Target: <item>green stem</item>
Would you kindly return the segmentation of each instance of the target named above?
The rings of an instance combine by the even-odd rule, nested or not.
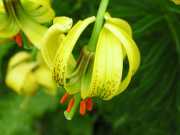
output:
[[[104,22],[104,16],[109,3],[109,0],[101,0],[101,1],[97,15],[96,21],[94,26],[93,30],[88,46],[87,45],[88,50],[92,51],[93,52],[95,51],[98,38]]]

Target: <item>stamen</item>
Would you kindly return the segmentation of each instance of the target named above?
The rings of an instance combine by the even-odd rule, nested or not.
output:
[[[76,99],[72,98],[71,99],[66,110],[68,112],[70,112],[74,104],[75,100]]]
[[[81,101],[81,96],[79,93],[75,95],[74,98],[74,102],[72,108],[71,107],[70,112],[67,112],[67,109],[64,113],[65,117],[67,120],[71,120],[73,117],[77,109],[78,108]],[[68,109],[68,111],[69,111],[69,110]]]
[[[63,104],[66,102],[69,96],[68,92],[67,94],[66,92],[60,100],[60,103]]]
[[[93,105],[92,99],[91,98],[87,98],[89,99],[86,99],[86,108],[88,111],[92,111]]]
[[[85,100],[84,100],[80,102],[80,115],[84,116],[86,113],[86,104]]]
[[[15,41],[20,48],[22,48],[23,44],[21,35],[19,34],[17,34],[14,38]]]

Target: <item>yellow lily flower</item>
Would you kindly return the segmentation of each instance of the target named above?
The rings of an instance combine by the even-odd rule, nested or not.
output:
[[[56,85],[54,81],[53,81],[51,77],[51,73],[49,69],[40,61],[42,60],[32,61],[32,56],[28,53],[23,51],[18,53],[10,59],[8,66],[6,78],[6,83],[10,88],[16,92],[21,95],[31,96],[31,95],[35,94],[35,93],[40,85],[47,89],[47,91],[48,93],[53,95],[56,94]]]
[[[180,0],[170,0],[173,1],[175,4],[180,5]]]
[[[88,97],[99,96],[103,99],[107,100],[118,94],[124,90],[128,85],[132,77],[137,70],[139,66],[140,60],[140,56],[139,51],[135,43],[132,38],[132,33],[131,28],[128,23],[121,19],[113,18],[108,15],[105,16],[106,22],[101,32],[97,45],[96,52],[92,54],[85,46],[82,52],[79,62],[72,58],[72,52],[75,45],[80,35],[88,25],[95,21],[95,17],[91,17],[82,21],[80,21],[70,30],[65,39],[60,44],[58,50],[55,50],[54,57],[48,57],[51,59],[48,65],[54,64],[53,72],[54,78],[60,85],[64,85],[67,90],[70,94],[74,94],[80,92],[83,99]],[[129,62],[129,72],[126,78],[121,82],[122,75],[123,61],[123,55],[127,55]],[[84,66],[88,66],[85,72],[80,79],[76,78],[82,71],[79,74],[78,70],[85,68]],[[88,83],[90,85],[82,86],[86,88],[82,90],[77,84],[81,82],[81,85]],[[84,75],[88,74],[87,70],[91,71],[92,75],[90,75],[85,79],[83,79]],[[97,91],[101,86],[103,93]],[[92,58],[92,62],[93,68],[89,64],[91,60]],[[75,87],[71,91],[71,85]],[[54,40],[51,44],[55,42],[58,40]],[[86,83],[82,83],[86,79]],[[103,95],[106,93],[106,89],[108,94]],[[54,38],[53,36],[48,38]],[[70,81],[74,81],[72,84]],[[108,89],[105,87],[109,87]],[[112,89],[116,89],[115,91]],[[83,68],[79,67],[82,66]]]
[[[23,31],[31,42],[39,49],[41,45],[41,41],[42,37],[47,30],[46,26],[41,25],[50,21],[54,18],[54,12],[51,6],[50,0],[1,0],[0,3],[0,23],[1,21],[0,30],[0,38],[10,38],[16,35],[21,31]]]
[[[104,100],[109,100],[116,96],[125,90],[128,86],[133,76],[137,70],[139,66],[140,62],[140,54],[136,44],[133,39],[132,35],[132,31],[130,25],[125,21],[121,19],[117,18],[113,18],[107,13],[105,16],[105,23],[100,33],[96,48],[94,52],[89,50],[88,46],[84,46],[82,50],[78,59],[76,60],[73,56],[72,52],[80,36],[85,29],[92,23],[97,19],[94,17],[90,17],[82,21],[77,22],[70,30],[66,36],[63,40],[59,40],[62,36],[61,30],[56,29],[56,37],[53,35],[51,30],[53,26],[51,26],[50,30],[46,33],[44,42],[43,47],[46,48],[43,53],[44,59],[50,59],[46,61],[53,73],[53,77],[59,85],[63,85],[69,95],[76,95],[70,101],[68,108],[65,112],[66,119],[71,119],[77,107],[80,102],[80,113],[84,115],[84,111],[81,106],[85,106],[86,100],[92,97],[98,97]],[[127,57],[129,64],[129,69],[127,74],[125,78],[122,77],[123,75],[124,62],[126,57]],[[50,50],[52,53],[48,54],[47,48],[52,45],[56,45],[56,49]],[[62,98],[62,103],[67,98],[67,94]]]

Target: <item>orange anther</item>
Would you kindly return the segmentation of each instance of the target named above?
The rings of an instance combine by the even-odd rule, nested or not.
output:
[[[76,99],[72,98],[71,99],[66,110],[68,112],[70,112],[74,104],[75,100]]]
[[[14,39],[19,47],[21,48],[23,45],[23,43],[22,38],[20,34],[17,34],[14,38]]]
[[[87,98],[89,99],[86,99],[86,108],[88,111],[92,111],[93,105],[92,99],[91,98]]]
[[[68,92],[67,94],[66,92],[60,100],[60,103],[63,104],[66,102],[69,96]]]
[[[83,117],[86,113],[86,102],[84,100],[80,102],[80,113]]]

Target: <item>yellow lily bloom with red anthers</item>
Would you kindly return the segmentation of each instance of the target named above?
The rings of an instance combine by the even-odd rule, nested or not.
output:
[[[30,53],[23,51],[21,52],[19,52],[12,57],[9,62],[7,71],[6,80],[5,80],[8,87],[9,87],[16,92],[21,95],[30,96],[34,95],[36,91],[37,91],[39,86],[46,88],[46,92],[49,94],[54,95],[56,94],[56,85],[51,76],[51,73],[49,69],[47,68],[40,55],[39,54],[36,61],[32,61],[32,57]]]
[[[0,29],[0,38],[4,38],[4,39],[8,38],[12,38],[14,37],[18,44],[23,44],[20,42],[20,38],[18,34],[21,31],[25,33],[25,34],[32,43],[33,44],[38,48],[42,47],[41,46],[41,40],[44,34],[47,30],[46,26],[41,25],[49,22],[53,19],[55,14],[52,8],[51,9],[51,4],[50,0],[0,0],[0,24],[1,22]]]
[[[54,27],[54,25],[51,26],[45,36],[43,44],[42,53],[45,59],[47,64],[53,73],[53,77],[59,85],[63,85],[67,93],[63,97],[60,103],[64,103],[69,96],[72,96],[67,109],[65,112],[65,117],[70,120],[73,116],[80,103],[80,112],[83,116],[86,110],[92,110],[92,97],[97,97],[104,100],[109,100],[121,93],[127,88],[133,76],[138,69],[140,62],[140,53],[138,48],[132,37],[132,31],[130,25],[125,21],[119,18],[113,18],[107,13],[105,16],[105,22],[99,36],[95,51],[89,51],[88,46],[84,46],[80,54],[78,59],[73,58],[73,50],[80,36],[85,29],[92,23],[97,19],[95,17],[91,17],[84,20],[78,21],[69,31],[65,37],[63,37],[62,31],[61,27]],[[124,65],[125,61],[128,61],[129,67],[127,75],[123,79],[124,71]],[[56,45],[54,49],[50,49],[52,45]]]

